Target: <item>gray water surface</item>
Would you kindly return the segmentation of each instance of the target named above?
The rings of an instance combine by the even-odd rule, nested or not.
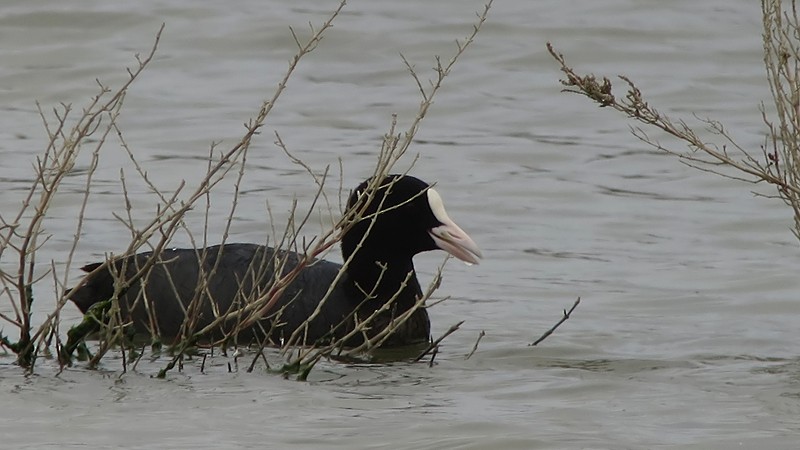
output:
[[[228,358],[216,356],[201,375],[197,361],[163,381],[150,378],[164,364],[144,360],[137,371],[120,376],[121,361],[111,356],[97,372],[75,367],[56,377],[54,363],[43,360],[36,374],[26,377],[10,356],[0,358],[0,448],[286,448],[600,448],[793,449],[800,434],[800,383],[798,243],[791,233],[791,213],[781,202],[752,196],[753,186],[692,170],[635,139],[620,116],[560,91],[558,67],[544,49],[549,40],[580,70],[630,75],[660,111],[693,121],[692,114],[722,121],[742,146],[757,150],[765,138],[758,104],[770,100],[762,65],[760,5],[750,0],[671,1],[641,0],[551,1],[497,0],[484,30],[448,78],[403,167],[420,155],[411,173],[437,185],[451,215],[481,245],[486,259],[478,267],[449,262],[439,295],[452,297],[430,310],[436,336],[461,319],[465,325],[445,341],[434,365],[405,363],[352,365],[323,361],[307,383],[284,380],[263,371],[227,373]],[[336,5],[331,1],[201,3],[184,1],[121,2],[82,1],[6,2],[0,8],[0,211],[15,211],[32,176],[31,164],[46,145],[34,100],[48,109],[62,102],[83,105],[96,89],[95,78],[118,86],[135,52],[145,53],[162,21],[166,26],[155,61],[128,94],[121,122],[126,140],[158,185],[168,189],[201,179],[210,142],[235,143],[264,98],[271,95],[295,49],[288,26],[305,33],[308,21],[319,23]],[[268,234],[266,200],[279,223],[295,196],[306,206],[314,189],[311,179],[272,143],[277,130],[290,149],[318,171],[343,159],[345,185],[354,186],[369,174],[393,112],[406,127],[420,102],[416,87],[399,57],[401,52],[428,78],[436,54],[448,58],[471,28],[481,1],[392,1],[350,2],[316,51],[304,59],[251,152],[230,240],[262,242]],[[107,143],[75,263],[80,265],[121,249],[130,234],[110,213],[124,211],[118,170],[134,170],[116,139]],[[46,225],[53,236],[38,258],[43,271],[52,259],[60,269],[71,244],[83,179],[69,177]],[[223,230],[233,186],[223,185],[212,206],[210,242]],[[526,345],[557,321],[578,295],[583,299],[572,318],[539,347]],[[144,186],[133,184],[130,195],[144,218],[155,201]],[[443,255],[425,254],[415,259],[423,282],[429,281]],[[35,317],[51,312],[55,299],[44,289],[37,295]],[[487,332],[473,358],[464,360],[481,329]],[[64,312],[65,326],[75,323],[80,315],[69,305]],[[180,235],[174,245],[189,245]]]

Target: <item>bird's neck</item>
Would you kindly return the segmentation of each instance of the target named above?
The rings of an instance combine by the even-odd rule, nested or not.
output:
[[[351,289],[354,289],[354,298],[365,299],[365,306],[375,309],[389,302],[396,306],[396,310],[401,312],[410,309],[422,294],[411,257],[399,257],[394,254],[391,258],[360,251],[353,256],[347,269],[348,276],[352,284]]]

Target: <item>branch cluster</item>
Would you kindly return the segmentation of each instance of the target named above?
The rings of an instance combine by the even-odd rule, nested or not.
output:
[[[303,57],[315,50],[347,2],[342,0],[321,27],[310,26],[310,36],[305,39],[291,29],[298,50],[272,96],[264,101],[254,117],[245,124],[241,139],[227,150],[211,144],[205,176],[193,187],[183,182],[169,194],[149,178],[146,168],[135,156],[117,122],[128,89],[150,63],[158,47],[161,29],[147,55],[138,58],[136,67],[128,70],[129,80],[115,91],[99,83],[99,92],[71,123],[71,105],[62,105],[54,111],[55,122],[39,109],[50,139],[47,149],[34,166],[36,177],[18,214],[11,218],[0,216],[0,258],[12,253],[18,265],[15,273],[0,272],[0,301],[8,301],[14,314],[0,314],[0,318],[19,331],[19,339],[0,336],[0,344],[16,354],[18,363],[32,372],[37,357],[54,345],[62,368],[72,363],[75,352],[90,359],[89,366],[96,366],[111,349],[121,346],[124,369],[143,354],[133,340],[131,324],[121,310],[119,298],[135,283],[146,285],[154,267],[164,261],[164,252],[177,233],[185,233],[197,251],[197,259],[206,259],[207,229],[201,238],[194,236],[184,222],[187,212],[205,202],[206,230],[211,210],[209,194],[223,179],[235,177],[235,188],[222,239],[225,244],[237,206],[240,182],[245,175],[248,151]],[[205,270],[186,309],[180,337],[170,345],[171,359],[159,375],[163,376],[201,345],[225,347],[235,342],[238,331],[258,324],[279,325],[282,311],[274,306],[297,275],[341,240],[343,234],[357,222],[376,218],[365,214],[369,202],[383,202],[377,187],[408,151],[421,124],[449,72],[480,30],[491,5],[489,1],[467,38],[458,42],[454,56],[444,62],[437,57],[433,79],[424,83],[411,64],[403,58],[422,96],[418,112],[404,131],[399,130],[397,117],[393,117],[382,143],[370,183],[359,202],[339,213],[329,229],[308,242],[300,234],[322,198],[332,219],[335,215],[325,191],[331,168],[316,171],[291,153],[277,133],[276,144],[292,161],[305,169],[318,188],[309,211],[299,212],[295,202],[286,225],[266,241],[278,250],[252,265],[247,275],[254,281],[264,277],[268,270],[278,275],[263,289],[254,293],[241,290],[235,309],[216,311],[212,323],[200,326],[200,303],[207,297],[208,283],[218,267]],[[68,331],[65,343],[59,330],[61,309],[75,293],[66,288],[72,259],[79,244],[84,215],[103,146],[109,137],[116,138],[132,163],[135,175],[146,183],[156,202],[155,213],[142,224],[127,191],[130,174],[121,169],[119,175],[124,198],[123,211],[113,215],[131,235],[124,252],[108,255],[103,263],[92,266],[93,271],[110,271],[114,279],[114,294],[106,301],[98,303],[86,314],[82,323]],[[31,324],[31,305],[34,289],[44,277],[34,278],[35,254],[48,239],[42,223],[65,175],[70,172],[81,149],[91,147],[91,164],[85,175],[85,190],[74,240],[63,274],[56,274],[54,263],[48,274],[55,280],[56,306],[40,325]],[[318,308],[303,325],[279,344],[286,361],[284,369],[304,378],[320,358],[369,352],[384,343],[417,309],[426,307],[425,302],[439,286],[442,268],[411,310],[390,319],[383,329],[375,332],[376,321],[390,310],[392,301],[368,317],[350,317],[356,324],[345,338],[327,342],[307,342],[304,331],[322,308]],[[357,334],[367,337],[357,348],[345,348],[345,342]],[[147,309],[153,337],[159,334],[154,310]],[[99,340],[90,352],[84,341],[92,335]],[[261,342],[256,358],[262,355],[267,342]],[[220,336],[220,325],[234,323]],[[134,258],[143,250],[149,250],[146,257]],[[149,299],[141,297],[142,304],[148,309]],[[153,349],[160,348],[161,342],[153,341]]]
[[[563,55],[558,53],[549,42],[547,48],[552,57],[558,62],[565,77],[561,82],[567,92],[581,94],[603,107],[615,110],[636,121],[645,127],[633,126],[633,133],[637,138],[659,150],[675,156],[691,167],[749,183],[767,183],[775,188],[775,196],[792,208],[795,222],[794,233],[800,240],[800,138],[800,50],[800,22],[798,18],[796,1],[792,0],[788,6],[781,0],[762,0],[764,60],[777,118],[771,119],[762,105],[762,118],[769,132],[764,144],[757,150],[744,148],[738,144],[720,122],[709,119],[699,119],[706,130],[719,137],[720,141],[716,143],[706,142],[699,137],[697,131],[684,120],[675,120],[660,112],[646,101],[643,94],[631,79],[623,75],[617,77],[624,83],[625,95],[614,94],[611,80],[605,76],[600,80],[593,74],[581,75],[568,65]],[[687,144],[688,151],[680,151],[664,146],[646,133],[645,128],[659,129]]]

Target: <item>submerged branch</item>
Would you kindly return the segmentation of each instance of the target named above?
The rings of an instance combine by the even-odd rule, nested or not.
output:
[[[439,344],[446,338],[453,333],[459,329],[464,322],[463,320],[451,326],[444,334],[434,341],[421,353],[414,359],[414,362],[418,362],[429,353],[433,350],[438,349]]]
[[[549,337],[559,327],[567,320],[569,319],[572,313],[580,303],[581,299],[579,296],[569,310],[564,309],[562,318],[552,327],[543,334],[536,340],[528,346],[535,346],[537,345]]]
[[[146,290],[153,269],[169,263],[162,254],[176,235],[185,231],[194,248],[198,242],[185,221],[187,213],[206,199],[202,244],[196,253],[198,261],[206,259],[210,210],[210,192],[236,172],[235,188],[222,239],[226,242],[236,209],[249,146],[262,127],[303,57],[315,49],[347,2],[342,0],[321,27],[311,26],[311,35],[304,41],[293,29],[289,29],[298,50],[271,96],[262,102],[254,117],[246,123],[241,139],[231,147],[217,152],[217,143],[211,145],[206,172],[194,187],[181,180],[179,186],[168,191],[158,187],[127,143],[117,120],[128,88],[153,59],[163,28],[158,32],[150,53],[135,58],[138,65],[127,71],[130,79],[114,92],[103,84],[74,126],[68,126],[69,104],[55,111],[56,122],[49,124],[39,108],[50,140],[44,154],[35,161],[36,177],[17,217],[0,217],[0,253],[13,250],[18,264],[16,273],[0,273],[0,296],[11,298],[10,307],[0,318],[21,329],[19,342],[12,342],[3,335],[0,344],[20,354],[19,362],[32,370],[35,358],[54,335],[61,369],[71,364],[76,352],[94,368],[114,347],[121,348],[123,371],[134,370],[143,354],[132,341],[135,326],[129,312],[138,306],[146,312],[145,326],[153,335],[152,351],[160,351],[159,324]],[[277,144],[291,161],[305,169],[319,189],[305,215],[293,207],[282,236],[274,236],[275,256],[251,269],[252,282],[263,281],[253,292],[246,292],[244,280],[236,280],[239,285],[235,306],[224,312],[215,307],[213,318],[200,318],[201,304],[210,298],[209,283],[218,266],[199,268],[201,279],[186,304],[179,305],[185,320],[176,341],[172,343],[170,361],[158,374],[163,377],[201,345],[219,345],[224,351],[231,342],[237,344],[237,332],[249,327],[259,327],[266,337],[279,325],[283,309],[273,311],[284,292],[301,271],[340,241],[344,233],[358,222],[374,224],[377,215],[392,208],[382,209],[384,199],[379,194],[383,180],[406,154],[446,77],[481,29],[491,6],[490,0],[465,39],[459,41],[451,59],[437,58],[432,79],[425,84],[407,60],[403,59],[421,93],[420,105],[405,131],[399,131],[394,115],[375,164],[373,182],[363,191],[363,199],[345,209],[337,221],[324,188],[329,170],[316,170],[292,154],[276,132]],[[116,137],[135,170],[119,169],[124,211],[111,213],[130,233],[121,254],[109,254],[101,264],[85,266],[93,269],[89,276],[107,271],[113,279],[113,293],[89,309],[82,322],[67,332],[65,344],[58,335],[60,310],[84,285],[66,289],[73,256],[77,249],[101,151],[108,137]],[[81,143],[93,136],[90,168],[86,174],[79,219],[63,277],[53,272],[58,299],[55,309],[31,338],[30,309],[34,284],[42,278],[33,276],[35,254],[47,241],[42,223],[64,177],[71,171]],[[258,355],[267,363],[263,350],[267,344],[283,344],[282,353],[300,380],[305,378],[316,362],[337,352],[347,355],[372,351],[385,343],[419,309],[428,307],[425,302],[441,283],[441,266],[427,289],[408,310],[394,311],[397,294],[373,312],[353,313],[341,325],[343,338],[307,343],[303,326],[281,343],[260,340]],[[154,196],[156,207],[144,214],[134,208],[128,178],[133,171]],[[331,228],[309,241],[302,239],[301,230],[311,219],[320,199],[328,209]],[[167,272],[166,282],[175,295],[182,280]],[[461,321],[434,342],[424,356],[461,325]],[[91,336],[100,340],[90,355],[84,341]],[[274,269],[275,279],[264,280],[267,265]],[[232,324],[220,339],[213,331]],[[297,261],[287,262],[289,250],[297,251]],[[318,307],[306,321],[306,328],[319,313]],[[372,201],[378,205],[377,212],[366,213]],[[361,343],[343,351],[349,341]],[[370,298],[369,286],[365,286],[365,298]],[[33,216],[31,223],[23,223],[23,218]],[[129,293],[134,286],[142,292]],[[341,204],[342,186],[340,179],[339,190]],[[331,287],[322,302],[331,295]],[[410,160],[409,170],[417,159]],[[332,286],[342,277],[341,271]],[[205,355],[201,371],[205,371]]]
[[[486,334],[484,330],[481,330],[472,348],[469,353],[465,355],[465,360],[467,360],[471,358],[477,350],[480,342],[485,335]]]

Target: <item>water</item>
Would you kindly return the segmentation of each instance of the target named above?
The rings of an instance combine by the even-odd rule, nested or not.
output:
[[[424,364],[352,365],[324,362],[304,384],[259,372],[227,373],[228,358],[216,356],[202,375],[197,360],[165,381],[151,379],[161,362],[143,361],[137,372],[119,376],[119,361],[110,357],[98,372],[74,368],[58,376],[46,361],[34,376],[25,377],[9,356],[0,359],[0,385],[6,413],[0,427],[3,448],[118,447],[122,448],[317,447],[350,448],[795,448],[800,427],[800,361],[798,357],[797,246],[788,209],[778,201],[752,197],[750,190],[770,191],[692,170],[631,137],[626,120],[579,97],[560,93],[558,67],[544,50],[549,40],[579,69],[632,77],[661,112],[692,120],[692,113],[724,122],[741,146],[757,149],[765,137],[758,106],[769,98],[761,61],[760,10],[755,1],[578,1],[497,1],[484,30],[450,76],[411,150],[420,155],[412,173],[437,184],[451,215],[482,245],[486,259],[479,267],[449,264],[440,294],[453,297],[430,310],[436,336],[461,319],[467,322],[445,342],[433,368]],[[264,97],[271,94],[295,48],[287,27],[306,33],[305,24],[322,20],[336,2],[239,2],[233,6],[178,1],[119,4],[85,0],[72,2],[6,2],[0,10],[1,183],[3,215],[15,210],[29,180],[31,163],[45,143],[34,100],[49,108],[62,101],[80,105],[95,91],[94,78],[117,86],[134,52],[145,52],[161,22],[167,26],[155,61],[129,93],[121,122],[127,142],[160,187],[199,180],[211,141],[233,144]],[[314,187],[308,176],[272,144],[276,130],[294,153],[319,170],[343,158],[345,184],[354,185],[368,174],[393,112],[407,125],[420,99],[399,57],[400,51],[428,77],[434,55],[452,55],[455,39],[466,35],[482,2],[351,2],[315,53],[304,60],[248,157],[249,170],[232,232],[235,241],[263,241],[266,231],[266,199],[279,221],[296,195],[305,206]],[[122,210],[119,168],[132,174],[131,164],[114,139],[107,144],[75,264],[97,260],[107,251],[118,251],[129,234],[109,213]],[[60,269],[71,244],[81,178],[69,177],[46,225],[53,237],[39,257],[42,270],[52,258]],[[572,318],[538,348],[526,345],[554,323],[578,295],[583,299]],[[215,199],[210,240],[223,229],[232,187],[225,185]],[[155,203],[145,186],[131,185],[133,201],[144,219]],[[422,280],[429,280],[442,255],[432,254],[416,258]],[[37,318],[51,310],[53,298],[37,295]],[[487,332],[473,358],[464,361],[480,330]],[[79,318],[69,306],[64,314],[67,326]],[[654,133],[679,151],[684,147]]]

